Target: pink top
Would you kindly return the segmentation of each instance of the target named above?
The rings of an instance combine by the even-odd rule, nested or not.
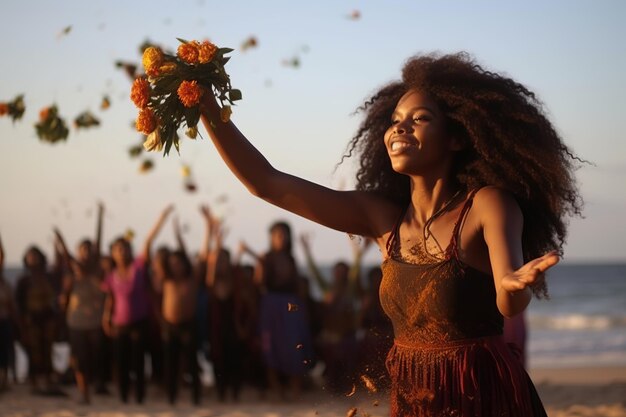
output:
[[[104,282],[104,288],[112,293],[114,302],[112,321],[114,325],[122,326],[131,324],[149,317],[150,311],[150,291],[146,268],[146,264],[143,258],[139,257],[133,261],[131,266],[130,279],[121,279],[115,268],[106,278]]]

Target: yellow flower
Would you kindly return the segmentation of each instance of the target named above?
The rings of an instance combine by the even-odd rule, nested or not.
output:
[[[177,63],[169,61],[171,62],[167,62],[160,66],[159,71],[159,73],[164,74],[170,73],[174,71],[176,68],[176,64]]]
[[[189,166],[187,165],[183,165],[181,168],[181,174],[183,178],[186,178],[190,176],[191,174],[191,170]]]
[[[163,53],[159,48],[155,47],[150,47],[145,50],[143,54],[142,61],[144,68],[146,72],[149,76],[155,76],[159,74],[159,69],[163,62]]]
[[[199,52],[199,56],[198,59],[201,64],[209,63],[213,58],[218,50],[217,46],[208,41],[204,41],[201,43],[197,43]]]
[[[130,98],[137,107],[141,109],[147,107],[150,97],[150,85],[148,81],[144,78],[136,78],[133,83],[131,90]]]
[[[139,114],[136,120],[136,129],[140,132],[145,133],[143,134],[149,135],[155,130],[157,125],[156,118],[152,109],[147,107],[140,110]]]
[[[192,107],[198,104],[201,96],[202,96],[202,92],[201,87],[197,85],[197,81],[190,81],[184,80],[180,85],[177,91],[178,97],[185,107]]]
[[[227,123],[230,119],[232,112],[231,106],[225,105],[220,111],[220,117],[222,121],[222,122]]]
[[[163,147],[163,143],[162,143],[159,129],[155,129],[153,132],[148,135],[143,145],[144,149],[149,152],[152,151],[161,151]]]
[[[8,104],[4,103],[0,103],[0,116],[3,116],[7,114],[9,110]]]
[[[177,54],[180,59],[189,64],[198,64],[199,53],[198,49],[195,43],[182,43],[177,50]]]

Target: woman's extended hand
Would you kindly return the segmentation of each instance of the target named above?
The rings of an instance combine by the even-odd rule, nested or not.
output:
[[[552,251],[538,258],[532,260],[523,265],[522,267],[502,277],[501,283],[500,284],[502,289],[510,293],[514,293],[543,282],[544,278],[544,273],[550,268],[558,263],[560,259],[556,251]]]

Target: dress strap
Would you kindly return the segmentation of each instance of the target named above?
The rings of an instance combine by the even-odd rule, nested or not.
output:
[[[456,221],[454,226],[450,243],[446,251],[447,258],[448,257],[452,256],[458,260],[458,245],[461,228],[464,222],[468,212],[472,205],[474,196],[479,189],[474,189],[469,193],[467,198]]]

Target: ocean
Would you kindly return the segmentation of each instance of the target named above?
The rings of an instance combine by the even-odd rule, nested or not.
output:
[[[529,368],[582,367],[605,366],[626,366],[626,264],[559,264],[550,270],[547,277],[550,299],[533,299],[526,313],[528,329],[527,356]],[[55,347],[55,367],[66,367],[68,347],[58,343]],[[4,274],[13,286],[21,270],[8,267]],[[331,270],[327,267],[320,269],[324,272]],[[320,293],[314,290],[313,294]]]

